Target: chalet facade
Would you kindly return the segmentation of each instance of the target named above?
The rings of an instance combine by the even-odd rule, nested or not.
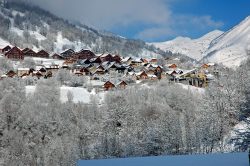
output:
[[[95,63],[99,64],[103,62],[102,61],[100,57],[95,57],[97,58],[93,58],[88,61],[91,63]],[[88,59],[87,58],[87,60],[88,60]]]
[[[175,64],[169,64],[168,67],[169,68],[173,69],[177,68],[177,65]]]
[[[25,57],[27,56],[32,57],[36,57],[37,56],[36,51],[35,53],[32,49],[26,48],[23,50],[22,51]]]
[[[157,64],[158,60],[156,58],[153,58],[148,62],[152,64]]]
[[[56,53],[52,55],[52,58],[55,59],[63,60],[64,58],[60,55]]]
[[[117,84],[117,87],[120,89],[125,89],[127,87],[127,83],[125,81],[121,81],[121,82]]]
[[[67,59],[72,58],[72,55],[76,52],[72,49],[67,49],[69,50],[66,50],[60,54],[63,59]]]
[[[37,53],[37,57],[45,58],[49,58],[49,53],[43,50],[42,50],[38,52]]]
[[[103,63],[104,62],[115,62],[115,61],[114,57],[110,54],[104,54],[100,56],[100,57]]]
[[[143,72],[136,73],[136,76],[137,80],[141,80],[148,79],[148,76],[145,71],[141,71]]]
[[[109,81],[107,81],[104,85],[104,90],[109,91],[107,90],[111,90],[116,87],[115,86],[115,85]]]
[[[5,53],[5,57],[9,59],[18,60],[23,60],[24,58],[23,52],[18,48],[17,47],[13,47],[12,49]]]
[[[4,54],[12,49],[11,48],[9,45],[1,49],[1,52]]]
[[[30,69],[28,68],[18,68],[17,71],[17,76],[19,77],[28,76],[30,73]]]
[[[88,59],[89,60],[96,57],[94,53],[89,50],[82,50],[79,52],[74,54],[73,57],[75,59]]]
[[[117,63],[121,63],[121,59],[122,60],[120,56],[121,55],[115,55],[114,57],[113,55],[113,60]]]
[[[12,78],[16,76],[17,74],[12,70],[11,70],[5,74],[7,75],[5,76]]]
[[[79,71],[84,75],[88,76],[92,73],[86,68],[83,68]]]

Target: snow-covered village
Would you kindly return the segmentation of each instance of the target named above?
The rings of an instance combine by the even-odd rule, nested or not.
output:
[[[0,166],[43,166],[58,165],[62,166],[77,165],[127,165],[171,165],[175,166],[192,164],[192,166],[209,165],[229,166],[233,165],[244,166],[249,163],[250,147],[250,15],[243,10],[234,19],[230,17],[231,24],[222,19],[218,20],[211,16],[203,15],[195,16],[191,14],[174,14],[174,10],[175,2],[140,0],[136,2],[128,0],[127,4],[110,0],[97,5],[113,11],[99,10],[94,2],[87,0],[69,2],[65,0],[45,1],[17,0],[0,0]],[[151,28],[130,36],[141,28]],[[131,7],[143,4],[138,11]],[[195,8],[197,2],[191,2]],[[71,14],[64,11],[71,10]],[[236,7],[239,2],[234,2]]]

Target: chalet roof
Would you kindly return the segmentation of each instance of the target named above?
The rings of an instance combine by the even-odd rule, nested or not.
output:
[[[148,77],[152,78],[156,78],[157,76],[154,74],[148,74]]]
[[[78,60],[77,63],[82,64],[89,64],[91,62],[87,59],[82,59],[84,60]]]
[[[44,54],[49,56],[49,53],[44,50],[39,50],[41,51],[37,52],[37,54]]]
[[[36,54],[36,52],[31,49],[27,48],[21,51],[25,54],[28,53]]]
[[[72,49],[68,49],[64,51],[61,53],[62,56],[71,55],[75,53],[76,52]]]
[[[21,51],[24,52],[24,53],[30,50],[29,48],[26,48]]]
[[[58,56],[63,58],[63,56],[56,53],[55,53],[51,56],[53,57],[54,56]]]
[[[142,58],[136,58],[132,59],[133,62],[142,63],[143,62]]]
[[[21,55],[22,53],[22,51],[17,47],[15,46],[12,48],[7,52],[4,54],[6,55],[12,52],[13,51],[17,50]]]
[[[109,84],[115,87],[115,86],[112,82],[108,81],[104,83],[104,87],[105,85],[109,85]]]
[[[124,81],[121,81],[115,85],[121,85],[122,84],[126,85],[128,84]]]
[[[76,53],[77,54],[87,54],[95,56],[95,55],[92,51],[85,49],[83,49]]]
[[[206,63],[210,66],[214,66],[216,64],[214,63]]]
[[[121,62],[126,62],[132,59],[131,57],[126,57],[122,59]]]
[[[2,49],[2,50],[6,49],[10,49],[12,48],[8,45],[3,48]]]
[[[37,65],[35,68],[35,70],[39,70],[44,67],[46,66],[43,65]]]
[[[46,72],[46,69],[44,68],[42,68],[38,71],[42,72]]]
[[[103,58],[108,56],[112,56],[113,57],[111,54],[107,53],[105,54],[103,54],[99,57]]]
[[[143,74],[144,74],[148,75],[144,72],[146,71],[143,71],[135,73],[137,75],[135,76],[139,76]]]

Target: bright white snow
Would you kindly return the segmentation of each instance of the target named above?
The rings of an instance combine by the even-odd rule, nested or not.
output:
[[[206,54],[209,54],[208,58],[207,56],[208,61],[212,62],[221,63],[229,67],[232,67],[239,66],[241,62],[245,60],[247,58],[246,51],[250,44],[250,16],[249,16],[239,24],[216,39],[212,41],[211,45]]]
[[[223,34],[223,32],[218,30],[216,30],[207,34],[200,38],[196,39],[191,39],[187,37],[177,37],[177,38],[173,40],[160,43],[151,43],[154,45],[158,48],[159,48],[165,51],[167,50],[172,52],[175,53],[180,53],[188,56],[194,59],[199,60],[203,58],[203,56],[204,52],[208,49],[209,45],[213,39],[214,39]]]
[[[91,95],[92,95],[98,98],[100,102],[103,101],[105,93],[106,92],[101,92],[96,94],[94,91],[90,92],[88,92],[86,88],[76,87],[69,87],[63,86],[61,87],[60,88],[60,98],[61,102],[66,102],[68,101],[67,96],[67,94],[69,91],[72,92],[73,96],[73,102],[76,103],[81,102],[86,104],[90,102]],[[34,93],[36,87],[34,86],[26,86],[26,95]]]

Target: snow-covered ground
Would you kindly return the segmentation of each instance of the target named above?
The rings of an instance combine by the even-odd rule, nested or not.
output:
[[[246,153],[226,153],[222,154],[218,154],[196,155],[186,155],[164,156],[154,156],[148,157],[126,158],[120,158],[100,160],[82,160],[78,161],[78,166],[86,166],[84,165],[93,166],[99,165],[106,166],[114,165],[117,166],[170,166],[247,166],[249,165],[248,160],[248,154]]]
[[[90,102],[91,98],[91,96],[94,96],[98,98],[100,102],[102,102],[104,98],[105,94],[105,92],[95,93],[94,89],[92,92],[88,92],[86,88],[78,87],[69,87],[63,86],[61,87],[60,88],[60,98],[61,102],[66,102],[68,101],[67,97],[67,93],[70,91],[73,95],[73,102],[76,103],[81,102],[86,104]],[[34,86],[26,86],[26,95],[34,93],[36,87]]]
[[[195,94],[204,94],[205,93],[205,89],[204,88],[200,88],[189,85],[184,84],[180,83],[176,83],[179,85],[184,89],[189,91]]]
[[[9,42],[8,42],[5,40],[1,38],[0,39],[0,49],[6,47],[4,46],[10,45]]]
[[[239,24],[216,39],[211,42],[211,47],[207,50],[206,54],[210,55],[207,57],[208,61],[213,62],[221,63],[229,67],[232,67],[239,66],[241,62],[245,60],[247,57],[246,51],[250,44],[250,16],[249,16]]]
[[[64,60],[60,60],[52,59],[42,58],[34,57],[32,58],[37,64],[46,65],[56,64],[59,65],[61,67],[63,64]]]
[[[203,54],[208,48],[212,40],[223,34],[223,32],[218,30],[216,30],[207,34],[200,38],[196,39],[191,39],[187,37],[178,37],[173,40],[159,43],[151,43],[154,45],[158,48],[159,48],[165,51],[167,50],[172,52],[175,53],[180,53],[188,56],[194,59],[199,60],[203,58]]]

